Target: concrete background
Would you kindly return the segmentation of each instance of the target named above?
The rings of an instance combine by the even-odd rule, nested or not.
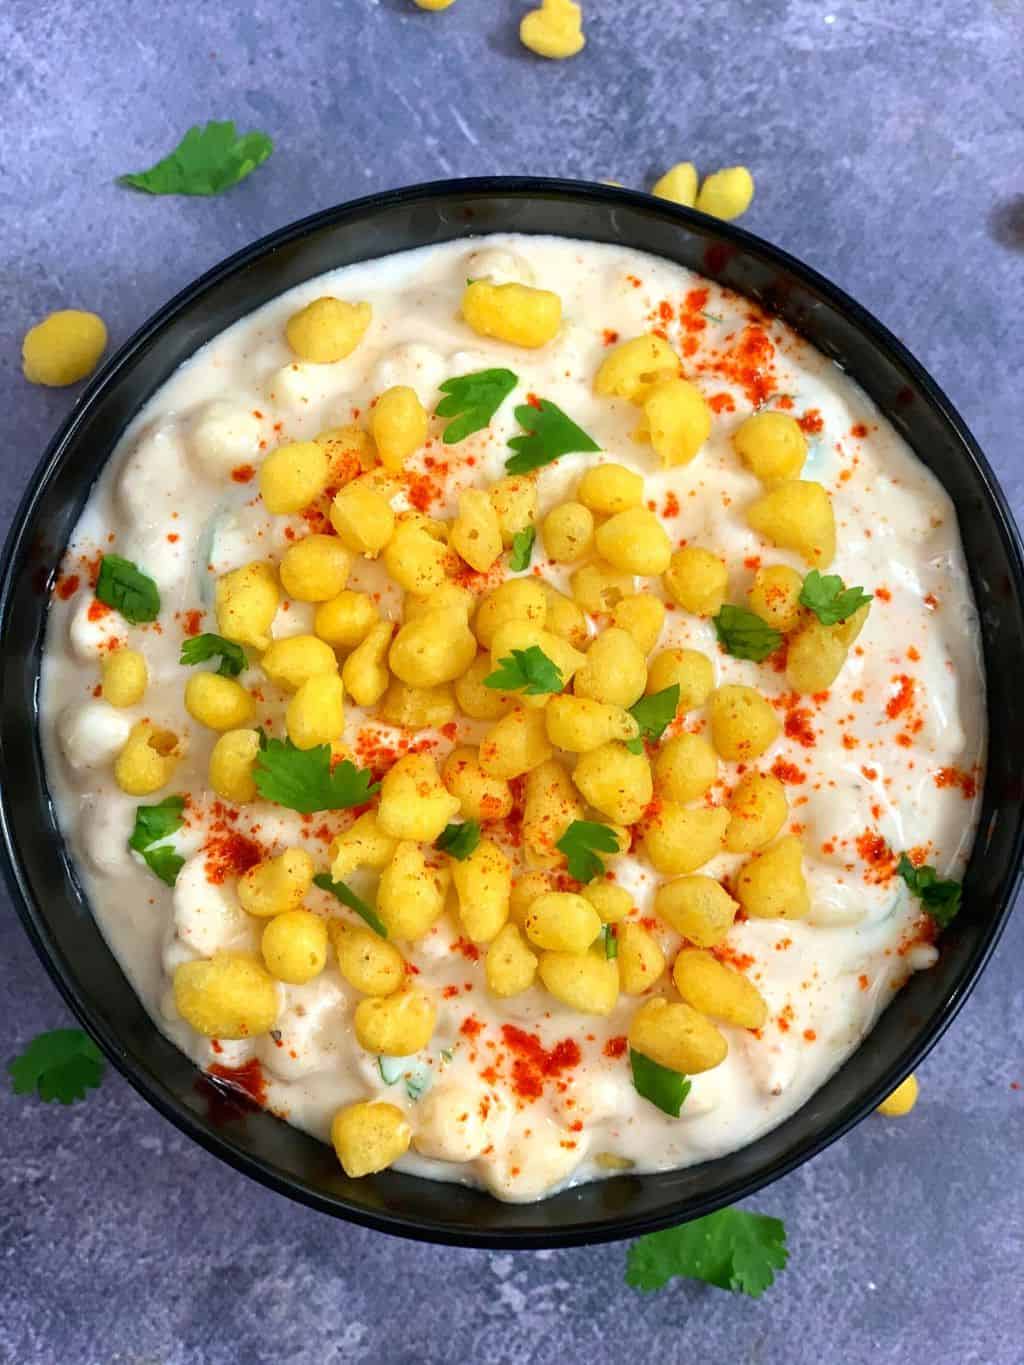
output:
[[[676,159],[751,166],[759,188],[746,225],[818,267],[877,313],[916,352],[960,407],[1023,512],[1020,292],[1024,283],[1024,14],[1019,1],[731,0],[687,7],[660,0],[584,0],[589,46],[570,64],[543,63],[517,46],[518,0],[459,0],[446,14],[423,14],[408,0],[219,0],[8,0],[0,9],[0,470],[0,531],[4,531],[44,443],[76,395],[28,387],[19,376],[21,334],[53,307],[97,309],[119,345],[160,303],[224,255],[285,222],[353,195],[444,175],[526,171],[645,185]],[[286,1203],[192,1146],[113,1074],[87,1103],[68,1111],[0,1091],[0,1360],[11,1365],[232,1365],[236,1362],[454,1362],[491,1365],[641,1359],[748,1362],[1020,1365],[1022,1317],[1024,1052],[1024,1000],[1014,968],[1024,957],[1024,918],[1018,916],[967,1009],[921,1071],[922,1102],[902,1124],[872,1120],[754,1202],[788,1223],[791,1267],[758,1304],[689,1282],[645,1298],[623,1287],[625,1247],[515,1255],[438,1249],[383,1239]],[[151,165],[192,123],[214,117],[268,130],[278,146],[272,159],[220,200],[150,199],[115,187],[115,174]],[[38,1031],[67,1023],[67,1014],[5,901],[0,906],[0,986],[8,1056]]]

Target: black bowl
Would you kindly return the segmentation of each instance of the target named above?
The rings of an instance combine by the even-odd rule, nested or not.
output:
[[[872,1110],[928,1052],[959,1010],[990,954],[1007,919],[1021,869],[1024,814],[1017,756],[1024,751],[1024,713],[1014,696],[1024,672],[1024,572],[1020,540],[992,471],[950,402],[896,339],[851,299],[798,261],[740,230],[643,194],[571,182],[510,178],[446,182],[382,194],[315,215],[241,251],[179,295],[114,356],[93,381],[37,469],[8,541],[0,586],[0,648],[3,706],[0,718],[0,817],[11,886],[34,947],[79,1019],[137,1090],[186,1133],[245,1173],[315,1208],[388,1232],[446,1243],[506,1248],[569,1245],[628,1237],[684,1221],[740,1199],[817,1153]],[[67,855],[49,798],[37,728],[37,683],[50,583],[93,482],[128,421],[182,362],[233,321],[301,281],[346,264],[409,248],[494,231],[558,234],[640,248],[683,264],[751,297],[776,312],[855,378],[944,485],[956,504],[983,634],[991,747],[979,832],[965,882],[964,910],[942,941],[941,959],[931,971],[915,974],[856,1053],[798,1112],[769,1134],[731,1155],[677,1172],[612,1178],[532,1205],[507,1205],[479,1192],[393,1173],[359,1181],[346,1179],[329,1149],[264,1113],[212,1106],[192,1063],[157,1032],[102,938]]]

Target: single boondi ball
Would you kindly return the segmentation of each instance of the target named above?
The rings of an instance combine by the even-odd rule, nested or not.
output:
[[[101,318],[93,313],[76,310],[61,310],[53,313],[28,331],[24,339],[22,349],[24,376],[32,383],[58,387],[73,384],[88,376],[96,367],[107,343],[107,329]]]

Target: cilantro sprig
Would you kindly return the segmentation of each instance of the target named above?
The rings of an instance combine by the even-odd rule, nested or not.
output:
[[[682,1106],[691,1088],[691,1081],[684,1075],[661,1065],[642,1053],[630,1047],[630,1061],[634,1086],[638,1094],[670,1116],[678,1117]]]
[[[618,941],[614,925],[610,924],[602,925],[601,938],[603,945],[606,959],[615,959],[618,955]]]
[[[564,686],[561,672],[551,659],[536,645],[521,649],[512,649],[511,654],[500,659],[498,668],[484,679],[484,685],[492,689],[503,691],[522,691],[529,696],[561,692]]]
[[[133,831],[128,841],[129,847],[140,854],[150,869],[166,884],[173,887],[185,860],[174,848],[163,842],[183,826],[184,797],[171,796],[154,805],[137,807]]]
[[[775,1272],[785,1269],[788,1259],[785,1227],[781,1220],[735,1208],[727,1208],[677,1227],[646,1235],[633,1244],[629,1250],[625,1280],[628,1285],[645,1292],[660,1290],[674,1277],[697,1279],[722,1289],[758,1297],[774,1283]]]
[[[88,1090],[99,1086],[105,1069],[105,1061],[101,1052],[81,1029],[65,1028],[42,1033],[31,1040],[20,1055],[8,1062],[7,1069],[11,1077],[12,1089],[15,1094],[35,1093],[46,1102],[57,1101],[66,1105],[85,1098]]]
[[[550,400],[540,399],[537,406],[529,404],[516,407],[514,415],[526,434],[510,438],[509,445],[516,453],[506,460],[506,470],[511,474],[522,474],[547,465],[565,454],[580,452],[587,453],[599,451],[601,447]]]
[[[289,740],[267,739],[257,755],[253,775],[258,792],[266,799],[302,813],[351,808],[366,803],[379,787],[368,770],[359,768],[346,759],[332,768],[331,747],[326,744],[302,751]]]
[[[929,865],[915,866],[904,852],[897,863],[897,872],[906,884],[911,894],[920,900],[923,908],[941,929],[947,928],[959,911],[962,899],[962,885],[954,880],[939,879],[935,868]]]
[[[246,656],[242,646],[214,633],[203,633],[184,640],[180,651],[179,663],[184,666],[192,666],[219,656],[221,661],[217,670],[218,674],[229,677],[236,677],[245,669],[247,662]]]
[[[519,572],[526,570],[530,564],[537,533],[535,526],[529,526],[514,534],[511,550],[509,566],[512,571]]]
[[[814,613],[823,626],[831,626],[844,622],[872,600],[872,595],[865,593],[861,586],[846,588],[841,577],[837,575],[823,575],[816,569],[810,571],[805,578],[799,598],[800,603]]]
[[[644,752],[644,740],[657,741],[675,716],[680,697],[680,684],[673,684],[668,687],[650,695],[643,697],[629,709],[640,728],[640,734],[635,738],[626,742],[626,748],[637,755]]]
[[[724,604],[713,620],[718,639],[728,654],[738,658],[761,662],[776,650],[782,643],[782,634],[747,608]]]
[[[132,562],[118,555],[109,554],[102,556],[95,592],[97,599],[117,611],[129,623],[136,624],[154,621],[159,614],[161,602],[156,583]]]
[[[211,196],[221,193],[244,179],[271,155],[274,142],[260,130],[238,135],[234,121],[211,121],[190,128],[171,152],[147,170],[118,176],[118,184],[153,195],[178,194],[196,196]]]
[[[446,825],[434,844],[435,848],[460,861],[469,857],[479,845],[481,836],[480,825],[476,820],[468,820],[462,823],[451,823]]]
[[[354,892],[345,883],[333,881],[328,873],[318,873],[312,879],[316,886],[332,895],[340,902],[356,912],[373,931],[383,938],[388,938],[386,926],[374,909]]]
[[[619,850],[618,836],[615,831],[605,824],[598,822],[573,820],[555,846],[566,856],[569,874],[577,881],[586,884],[604,873],[605,867],[599,853],[613,854]]]
[[[518,376],[508,369],[494,368],[451,378],[440,385],[440,391],[446,395],[435,408],[436,416],[453,419],[445,428],[442,439],[445,445],[456,444],[478,431],[488,426],[499,406],[518,384]]]

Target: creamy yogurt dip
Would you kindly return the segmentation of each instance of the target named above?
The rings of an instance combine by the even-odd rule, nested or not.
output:
[[[645,1173],[684,1166],[740,1148],[793,1114],[857,1046],[909,974],[935,963],[934,928],[894,870],[901,851],[959,879],[974,839],[985,741],[984,688],[976,618],[951,501],[852,380],[788,328],[748,301],[671,263],[623,248],[542,237],[497,236],[404,253],[311,280],[254,312],[203,348],[163,386],[128,428],[88,500],[54,591],[43,663],[41,716],[51,789],[62,828],[103,933],[157,1026],[201,1067],[245,1087],[275,1114],[326,1141],[340,1108],[378,1098],[404,1112],[413,1137],[398,1169],[484,1187],[503,1200],[526,1201],[628,1168]],[[734,450],[731,437],[755,410],[789,413],[808,439],[801,478],[824,486],[835,510],[836,557],[820,567],[873,596],[867,619],[832,685],[815,694],[794,692],[781,651],[758,663],[721,649],[712,620],[679,607],[656,574],[633,582],[669,608],[649,662],[670,648],[701,650],[712,663],[715,684],[755,687],[779,719],[778,737],[750,763],[720,760],[713,783],[692,807],[727,807],[740,776],[754,768],[780,781],[788,804],[779,837],[799,836],[810,910],[802,919],[739,916],[709,951],[755,986],[767,1008],[756,1029],[713,1019],[728,1054],[698,1075],[676,1118],[634,1088],[627,1042],[633,1018],[651,996],[680,1001],[670,970],[683,938],[653,909],[657,888],[673,878],[653,868],[642,836],[661,808],[660,785],[633,829],[632,851],[603,857],[608,882],[630,893],[630,913],[603,936],[639,924],[658,947],[666,965],[647,994],[620,994],[607,1014],[578,1012],[539,983],[505,999],[487,988],[487,942],[471,943],[453,891],[443,912],[415,942],[398,941],[409,979],[437,1011],[430,1042],[413,1057],[380,1059],[357,1042],[353,1019],[361,994],[340,974],[333,948],[323,969],[303,985],[274,981],[274,1027],[250,1038],[205,1037],[181,1017],[171,984],[177,968],[221,953],[259,955],[266,921],[241,908],[236,879],[259,860],[299,847],[330,873],[336,838],[362,810],[300,813],[261,799],[236,805],[213,792],[207,773],[218,733],[188,714],[183,688],[202,668],[179,663],[183,641],[220,630],[214,588],[220,576],[254,561],[274,562],[309,533],[334,534],[327,513],[339,480],[362,476],[358,459],[303,513],[272,515],[260,495],[260,465],[273,450],[348,424],[369,427],[377,397],[395,385],[409,386],[432,415],[447,379],[497,367],[514,372],[516,385],[484,428],[453,445],[441,441],[448,420],[431,416],[427,437],[384,490],[393,510],[452,522],[464,489],[487,489],[504,476],[520,405],[553,402],[601,449],[567,454],[537,471],[537,527],[595,465],[610,461],[635,471],[672,547],[700,545],[728,565],[727,603],[744,605],[758,569],[779,564],[807,574],[806,559],[751,530],[746,511],[767,491]],[[665,467],[652,445],[633,440],[639,407],[595,392],[597,370],[624,340],[652,334],[668,341],[710,408],[711,432],[692,461]],[[402,729],[346,698],[343,741],[352,760],[379,777],[412,749],[443,762],[454,746],[479,745],[492,724],[450,706],[439,729]],[[533,349],[478,334],[460,312],[467,280],[534,285],[559,296],[563,318],[553,339]],[[373,318],[351,355],[329,364],[296,359],[284,329],[297,310],[323,295],[370,303]],[[183,756],[153,795],[129,795],[115,781],[114,763],[142,719],[174,733]],[[129,846],[138,807],[185,795],[184,822],[168,842],[184,862],[170,887]],[[159,589],[158,619],[133,625],[93,594],[101,555],[131,560]],[[239,680],[256,702],[250,725],[283,740],[290,693],[267,678],[252,647]],[[149,683],[137,704],[115,708],[102,694],[100,665],[124,645],[144,655]],[[398,625],[408,607],[379,559],[353,554],[347,589],[370,594],[381,617]],[[511,861],[514,884],[526,874],[522,777],[511,782],[512,811],[482,828]],[[449,554],[446,573],[478,599],[512,574],[509,549],[484,573]],[[571,595],[578,564],[553,563],[541,530],[523,574]],[[313,633],[316,604],[282,596],[269,633],[274,640]],[[734,891],[752,854],[726,851],[719,849],[697,871]],[[648,755],[680,733],[709,736],[707,704],[679,713]],[[359,916],[316,885],[304,896],[306,909],[360,926]],[[552,890],[580,891],[550,840],[544,856]],[[345,881],[372,906],[380,872],[363,866]],[[447,877],[453,860],[426,844],[421,851]],[[576,819],[609,822],[577,794]],[[586,618],[590,639],[612,623],[601,612]],[[570,773],[578,755],[557,749],[555,759]]]

